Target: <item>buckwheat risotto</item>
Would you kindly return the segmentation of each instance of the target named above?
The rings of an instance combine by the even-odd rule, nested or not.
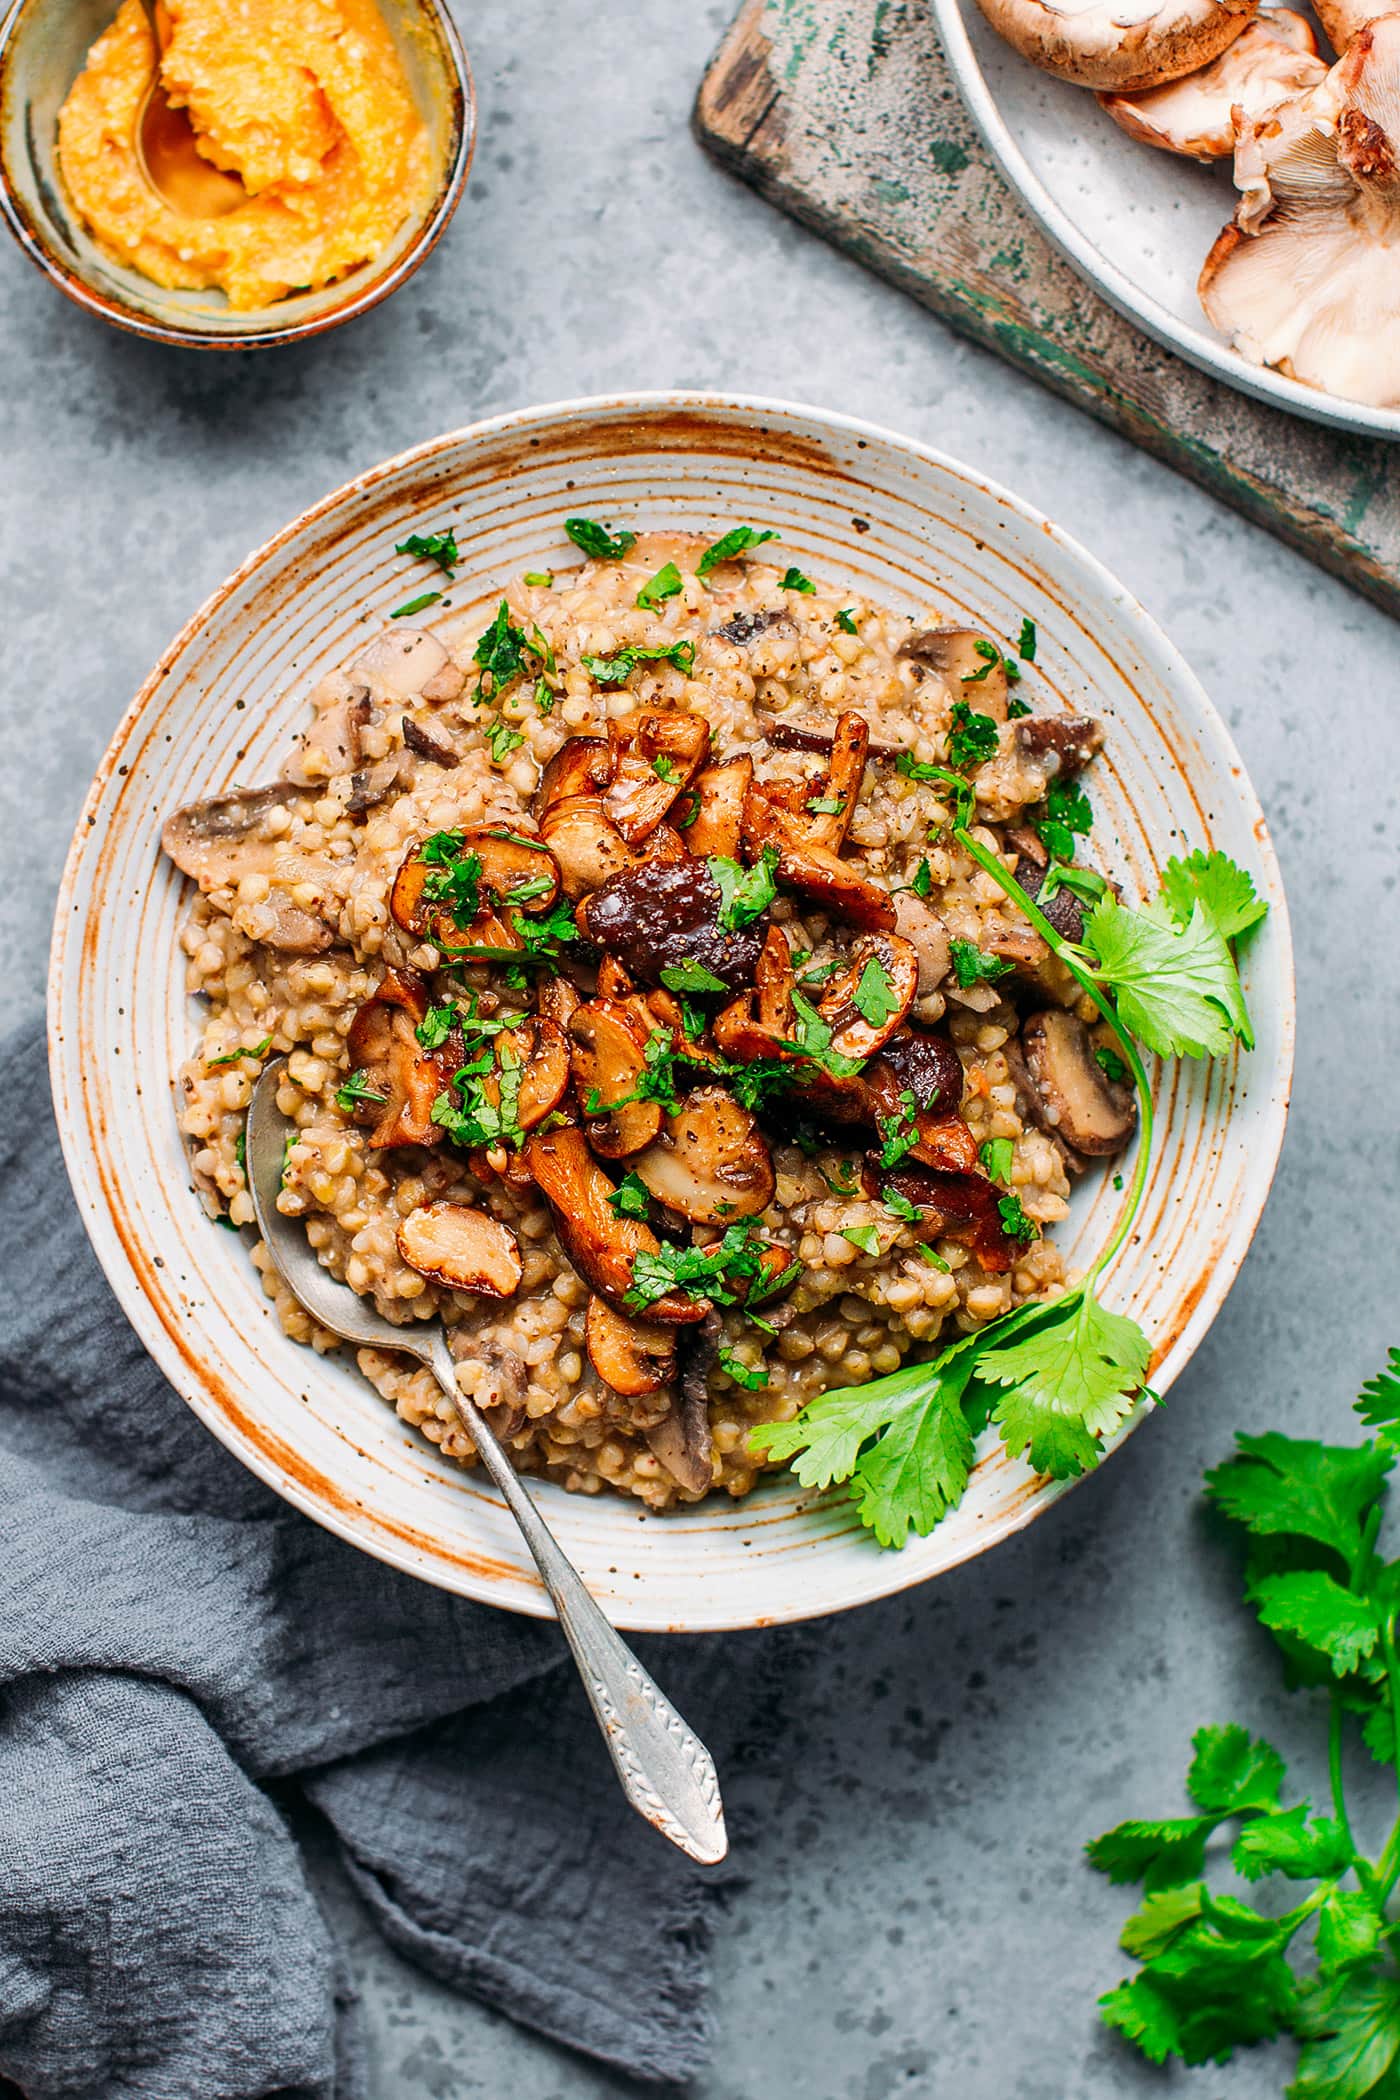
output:
[[[265,1060],[287,1055],[278,1104],[297,1126],[280,1194],[327,1268],[400,1324],[442,1315],[464,1391],[486,1410],[520,1467],[589,1494],[610,1486],[660,1510],[719,1489],[742,1496],[764,1468],[747,1443],[754,1423],[789,1420],[823,1389],[878,1377],[1061,1283],[1061,1258],[1048,1238],[1087,1155],[1117,1152],[1134,1131],[1133,1099],[1096,1008],[991,876],[950,840],[950,800],[971,785],[979,839],[1037,896],[1052,858],[1069,858],[1086,804],[1074,778],[1100,746],[1096,723],[1027,708],[1017,662],[997,639],[930,616],[918,624],[770,558],[769,534],[643,538],[570,519],[584,565],[519,578],[449,643],[397,623],[313,693],[314,720],[275,783],[181,809],[166,824],[165,849],[200,888],[183,932],[191,988],[209,1003],[200,1045],[180,1071],[180,1119],[205,1207],[237,1228],[253,1220],[242,1164],[244,1111]],[[366,1348],[358,1365],[398,1414],[456,1460],[475,1462],[469,1438],[426,1369]],[[276,1282],[260,1242],[251,1251],[288,1334],[321,1350],[335,1346]],[[1070,888],[1047,886],[1046,919],[1077,940],[1081,907]],[[458,557],[450,532],[403,543],[450,574]]]

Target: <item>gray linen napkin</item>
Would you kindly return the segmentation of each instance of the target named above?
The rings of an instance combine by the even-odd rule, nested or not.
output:
[[[298,1785],[334,1828],[353,1881],[388,1939],[421,1966],[557,2039],[654,2081],[683,2081],[705,2060],[705,1931],[719,1880],[691,1867],[625,1808],[554,1627],[476,1607],[388,1570],[290,1511],[217,1445],[159,1375],[122,1317],[90,1251],[60,1163],[38,1029],[0,1044],[0,2068],[33,2100],[253,2100],[358,2100],[365,2090],[351,1988],[280,1805]],[[755,1762],[746,1734],[802,1645],[770,1640],[643,1643],[652,1669],[717,1752]]]

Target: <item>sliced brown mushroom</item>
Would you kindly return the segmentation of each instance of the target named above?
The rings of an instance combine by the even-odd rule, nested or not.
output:
[[[281,771],[284,779],[323,794],[328,780],[356,771],[363,757],[363,732],[376,714],[367,686],[343,673],[333,673],[319,684],[310,698],[315,712],[311,727],[300,735]]]
[[[751,981],[765,930],[761,919],[730,933],[718,926],[721,895],[717,884],[705,861],[691,858],[675,862],[655,862],[615,877],[589,895],[579,908],[578,923],[587,940],[617,956],[634,978],[652,985],[659,982],[662,969],[693,961],[733,988]]]
[[[846,969],[831,979],[819,1004],[819,1013],[832,1029],[831,1051],[861,1061],[874,1055],[898,1029],[916,995],[919,981],[919,959],[912,945],[894,932],[864,936],[854,943]]]
[[[237,885],[246,875],[265,875],[273,887],[264,905],[256,907],[260,924],[255,937],[284,952],[303,955],[321,954],[334,943],[335,931],[315,913],[293,902],[287,891],[304,882],[318,883],[324,876],[310,856],[262,832],[263,819],[275,808],[286,808],[302,799],[306,790],[291,782],[277,782],[186,805],[168,817],[161,833],[165,854],[206,893]]]
[[[785,610],[764,611],[743,611],[710,630],[712,634],[737,646],[747,648],[760,636],[781,633],[795,636],[797,631],[795,622]]]
[[[502,826],[482,826],[463,831],[457,853],[459,864],[475,856],[480,865],[475,884],[481,907],[470,921],[462,924],[448,907],[431,899],[435,866],[422,859],[423,841],[415,841],[401,862],[390,890],[390,915],[404,931],[448,949],[472,946],[519,948],[522,942],[503,915],[507,909],[536,913],[548,910],[559,896],[560,868],[548,845]]]
[[[663,1111],[659,1102],[634,1098],[645,1072],[648,1035],[637,1028],[628,1009],[604,997],[578,1006],[568,1021],[572,1070],[579,1102],[586,1117],[589,1143],[602,1158],[623,1159],[651,1144],[661,1130]]]
[[[1002,733],[1000,751],[979,769],[974,780],[979,808],[992,822],[1012,821],[1028,806],[1044,799],[1051,780],[1081,771],[1100,750],[1103,740],[1102,724],[1089,718],[1071,716],[1043,717],[1023,718]]]
[[[713,1309],[699,1326],[685,1331],[678,1339],[682,1365],[681,1392],[668,1414],[644,1432],[650,1449],[688,1494],[695,1497],[704,1495],[713,1483],[713,1445],[709,1414],[709,1374],[717,1356],[723,1326]]]
[[[896,921],[892,898],[883,887],[858,873],[835,852],[812,839],[810,821],[782,807],[771,792],[756,781],[745,800],[744,846],[754,860],[766,846],[777,852],[777,868],[784,881],[854,927],[864,930],[892,930]]]
[[[910,661],[921,671],[933,671],[943,682],[950,701],[961,700],[1000,723],[1006,722],[1008,709],[1008,682],[1002,650],[990,636],[966,626],[951,625],[919,631],[909,636],[896,651],[897,657]]]
[[[568,978],[562,976],[544,975],[536,988],[536,1009],[541,1018],[549,1019],[566,1032],[569,1018],[582,1002],[582,994]]]
[[[540,831],[559,864],[563,891],[574,902],[650,857],[646,845],[630,845],[606,815],[603,798],[610,771],[609,749],[605,739],[573,738],[567,741],[546,765],[533,804]]]
[[[1007,1235],[1000,1213],[1000,1197],[994,1184],[976,1172],[941,1171],[924,1165],[902,1164],[892,1171],[881,1170],[881,1181],[923,1212],[922,1236],[926,1239],[945,1238],[968,1247],[988,1274],[1006,1273],[1015,1259],[1018,1244]]]
[[[845,840],[860,796],[869,745],[868,723],[861,714],[853,710],[841,713],[835,726],[829,763],[818,793],[808,798],[809,838],[814,845],[839,854]],[[836,808],[811,809],[811,803],[836,804]]]
[[[822,754],[831,753],[834,739],[831,730],[781,719],[765,730],[765,740],[773,749],[790,749]],[[870,741],[867,747],[867,758],[874,760],[895,760],[902,754],[899,746]]]
[[[360,1101],[352,1112],[355,1123],[374,1126],[369,1145],[377,1149],[398,1145],[437,1145],[444,1133],[431,1119],[432,1107],[447,1081],[436,1059],[421,1047],[414,1032],[428,1010],[428,995],[419,979],[387,969],[371,997],[360,1005],[348,1032],[347,1047],[353,1069],[362,1075],[363,1089],[380,1098]]]
[[[1207,161],[1232,155],[1235,145],[1234,110],[1241,109],[1249,121],[1318,84],[1328,70],[1309,22],[1289,8],[1267,8],[1213,62],[1163,86],[1132,94],[1101,94],[1098,100],[1117,124],[1140,142],[1192,159]],[[1358,22],[1370,17],[1361,12]]]
[[[762,1212],[772,1200],[775,1184],[772,1158],[755,1118],[720,1087],[705,1087],[690,1095],[679,1111],[666,1115],[660,1137],[632,1160],[633,1169],[656,1199],[693,1222],[723,1225]]]
[[[494,1044],[494,1070],[481,1076],[481,1092],[497,1108],[501,1098],[501,1074],[512,1066],[521,1073],[513,1120],[521,1132],[530,1130],[558,1107],[567,1089],[570,1076],[569,1044],[562,1029],[546,1017],[532,1017],[496,1036]]]
[[[1034,859],[1024,852],[1018,858],[1013,871],[1015,879],[1031,898],[1036,901],[1048,922],[1067,941],[1077,944],[1084,938],[1084,910],[1080,898],[1068,888],[1058,886],[1048,901],[1040,902],[1040,895],[1048,870],[1048,861]]]
[[[688,787],[709,753],[710,729],[701,716],[663,709],[608,723],[611,778],[603,796],[604,815],[631,845],[645,841]]]
[[[1031,1105],[1036,1121],[1079,1153],[1088,1156],[1105,1156],[1119,1152],[1130,1139],[1137,1125],[1137,1107],[1132,1087],[1110,1079],[1096,1058],[1089,1032],[1077,1015],[1060,1008],[1048,1008],[1029,1017],[1022,1030],[1021,1046],[1035,1096]]]
[[[659,1242],[648,1226],[638,1220],[618,1215],[610,1201],[616,1187],[592,1155],[582,1131],[569,1127],[531,1133],[524,1149],[524,1160],[550,1207],[557,1236],[569,1260],[595,1291],[622,1312],[629,1311],[623,1301],[632,1284],[634,1262],[639,1253],[659,1254]],[[670,1324],[692,1324],[704,1318],[710,1301],[674,1290],[646,1307],[648,1320]]]
[[[419,1274],[450,1289],[501,1299],[511,1296],[521,1282],[522,1266],[516,1235],[506,1225],[482,1211],[457,1203],[438,1201],[413,1209],[398,1228],[397,1245],[402,1259]]]
[[[519,1356],[511,1353],[481,1317],[460,1320],[447,1329],[448,1345],[454,1361],[469,1363],[478,1371],[485,1369],[491,1382],[489,1399],[478,1399],[478,1405],[500,1440],[507,1443],[520,1433],[528,1420],[526,1405],[529,1382],[527,1370]]]
[[[911,889],[904,888],[893,896],[897,933],[914,948],[918,963],[917,996],[922,999],[938,988],[948,976],[950,965],[950,937],[947,927],[939,914]]]
[[[876,1098],[881,1115],[894,1113],[894,1101],[906,1090],[913,1094],[916,1112],[946,1115],[959,1109],[964,1089],[964,1071],[956,1049],[947,1036],[925,1028],[910,1026],[899,1031],[885,1043],[878,1059],[868,1067],[865,1076]],[[891,1080],[894,1087],[894,1100],[888,1098]]]
[[[732,859],[737,858],[741,843],[744,800],[753,779],[753,761],[746,755],[707,766],[697,773],[685,798],[673,812],[689,853],[699,857],[712,855]]]
[[[1022,55],[1050,73],[1078,85],[1106,92],[1133,92],[1187,75],[1214,60],[1240,33],[1257,10],[1258,0],[1089,0],[1089,4],[1070,7],[1065,0],[979,0],[988,21]]]
[[[621,1314],[596,1294],[590,1296],[585,1321],[585,1345],[594,1370],[607,1386],[624,1397],[639,1397],[662,1389],[674,1374],[676,1362],[676,1336],[672,1329]]]
[[[416,755],[440,766],[445,770],[455,769],[462,761],[463,754],[449,741],[439,728],[430,730],[406,714],[401,720],[401,731],[406,748]]]

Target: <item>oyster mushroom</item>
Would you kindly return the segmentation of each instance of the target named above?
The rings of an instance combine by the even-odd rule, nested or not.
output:
[[[833,1030],[830,1048],[841,1055],[861,1060],[872,1057],[898,1029],[917,993],[920,974],[919,958],[913,946],[895,932],[864,936],[854,943],[847,968],[831,980],[819,1004],[820,1014]]]
[[[969,627],[949,626],[915,632],[896,651],[897,658],[913,662],[920,673],[931,671],[943,679],[950,701],[960,699],[1002,724],[1007,718],[1009,689],[1002,650],[992,638]]]
[[[1096,1059],[1090,1033],[1078,1016],[1060,1008],[1049,1008],[1032,1015],[1022,1028],[1021,1049],[1032,1090],[1031,1108],[1035,1121],[1077,1153],[1090,1157],[1116,1154],[1127,1144],[1137,1125],[1137,1104],[1131,1086],[1110,1079]]]
[[[645,1051],[650,1032],[639,1029],[626,1008],[610,999],[602,998],[578,1006],[567,1022],[572,1071],[592,1150],[607,1159],[624,1159],[655,1141],[661,1129],[663,1111],[659,1101],[634,1098],[646,1071]]]
[[[524,1161],[549,1205],[557,1237],[567,1257],[592,1289],[623,1313],[629,1309],[621,1302],[632,1285],[634,1261],[639,1253],[659,1254],[659,1242],[648,1226],[638,1220],[618,1215],[610,1201],[616,1188],[591,1153],[581,1130],[573,1126],[531,1134],[524,1149]],[[647,1306],[649,1320],[669,1324],[691,1324],[704,1318],[710,1301],[674,1290]]]
[[[1133,95],[1101,94],[1098,100],[1117,124],[1140,142],[1189,158],[1207,161],[1232,155],[1236,140],[1233,112],[1238,106],[1250,119],[1315,86],[1328,71],[1310,24],[1292,9],[1264,9],[1212,63],[1171,83]]]
[[[1377,406],[1400,405],[1400,285],[1393,267],[1394,245],[1400,237],[1400,15],[1383,15],[1355,33],[1344,56],[1315,89],[1244,125],[1235,153],[1235,182],[1243,194],[1233,223],[1222,231],[1206,260],[1197,286],[1206,314],[1243,356],[1331,394]]]
[[[708,1491],[713,1481],[713,1445],[709,1415],[708,1377],[716,1358],[723,1328],[717,1313],[712,1310],[698,1327],[688,1330],[680,1337],[682,1360],[681,1393],[668,1414],[644,1432],[649,1447],[686,1492],[698,1498]]]
[[[1043,69],[1074,84],[1106,92],[1133,92],[1179,78],[1209,64],[1242,32],[1257,10],[1258,0],[1056,0],[978,0],[989,22],[1018,51]]]
[[[607,724],[611,776],[603,797],[603,814],[631,845],[644,841],[655,829],[693,779],[709,752],[710,736],[708,725],[701,717],[672,710],[645,713]]]
[[[753,778],[753,760],[745,755],[703,768],[693,779],[687,798],[676,806],[676,820],[688,851],[695,856],[715,855],[733,860],[740,852],[744,802]]]
[[[521,1282],[522,1266],[516,1235],[505,1224],[479,1210],[457,1203],[438,1201],[413,1209],[398,1228],[397,1245],[401,1258],[419,1274],[450,1289],[501,1299],[511,1296]]]
[[[353,1069],[362,1075],[363,1089],[377,1098],[360,1100],[352,1112],[356,1123],[374,1126],[369,1143],[374,1149],[411,1144],[430,1146],[440,1143],[444,1132],[431,1121],[432,1106],[445,1085],[445,1075],[435,1058],[420,1046],[414,1031],[428,1010],[428,996],[419,979],[387,969],[374,993],[357,1010],[346,1040]]]
[[[585,1321],[585,1344],[592,1367],[607,1386],[624,1397],[639,1397],[662,1389],[675,1372],[676,1338],[673,1330],[621,1314],[596,1294],[590,1296]]]
[[[293,901],[288,892],[294,886],[308,882],[320,887],[323,877],[310,858],[282,839],[263,834],[263,820],[272,810],[296,804],[307,791],[293,782],[277,782],[186,805],[168,817],[161,833],[165,854],[206,893],[238,885],[245,876],[265,875],[272,886],[264,903],[247,909],[258,914],[256,938],[283,952],[301,955],[321,954],[335,942],[335,930],[311,910]]]
[[[587,897],[578,910],[578,924],[587,939],[618,958],[636,979],[655,985],[663,968],[696,962],[733,989],[751,980],[763,938],[762,919],[729,933],[719,928],[720,890],[706,862],[688,857],[678,862],[654,862],[615,877]]]
[[[762,1212],[773,1198],[775,1179],[771,1154],[753,1115],[722,1088],[708,1087],[694,1092],[679,1110],[666,1116],[660,1137],[632,1160],[633,1169],[656,1199],[692,1222],[722,1225]]]
[[[947,927],[938,913],[912,890],[906,888],[895,893],[894,902],[896,932],[914,949],[918,963],[917,996],[922,999],[937,989],[947,977],[950,967],[950,938]]]

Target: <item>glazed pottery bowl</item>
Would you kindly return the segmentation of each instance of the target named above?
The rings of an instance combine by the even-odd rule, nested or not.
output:
[[[1184,846],[1220,847],[1250,869],[1272,909],[1243,963],[1258,1047],[1216,1062],[1156,1068],[1158,1136],[1138,1228],[1107,1276],[1105,1302],[1139,1320],[1153,1342],[1152,1386],[1169,1389],[1221,1307],[1263,1209],[1284,1129],[1293,1044],[1292,962],[1286,908],[1265,822],[1228,733],[1184,663],[1139,606],[1089,555],[1005,491],[927,448],[832,413],[744,399],[681,393],[585,401],[521,412],[440,438],[368,472],[312,508],[246,561],[167,650],[116,732],[78,827],[59,898],[51,972],[52,1076],[65,1158],[92,1241],[123,1306],[160,1367],[216,1436],[293,1505],[399,1569],[522,1613],[548,1608],[527,1552],[497,1495],[402,1424],[347,1360],[318,1357],[283,1336],[240,1238],[216,1228],[195,1200],[176,1122],[172,1081],[195,1030],[178,939],[189,891],[158,848],[162,818],[180,803],[275,775],[320,676],[348,660],[405,590],[398,539],[452,523],[462,553],[442,631],[516,573],[575,560],[560,523],[576,512],[635,529],[722,531],[739,522],[777,530],[792,562],[909,613],[958,619],[1007,637],[1032,617],[1040,642],[1024,688],[1041,711],[1072,707],[1103,719],[1107,748],[1093,768],[1094,854],[1134,902],[1155,893],[1157,869]],[[743,1503],[721,1497],[660,1517],[621,1497],[571,1495],[549,1482],[532,1489],[604,1609],[626,1627],[686,1630],[749,1626],[841,1609],[926,1579],[1020,1529],[1066,1490],[1036,1477],[989,1436],[964,1504],[927,1538],[885,1553],[861,1529],[843,1492],[814,1493],[779,1474]],[[1085,1175],[1058,1238],[1073,1269],[1103,1244],[1123,1203],[1110,1163]]]
[[[77,304],[115,325],[159,342],[206,349],[248,349],[285,344],[334,327],[377,305],[408,278],[434,246],[452,216],[466,182],[474,142],[475,102],[469,63],[445,0],[379,0],[433,144],[435,180],[428,204],[403,224],[384,250],[334,284],[289,296],[254,313],[233,312],[219,291],[169,291],[103,254],[69,202],[57,169],[57,115],[95,40],[115,17],[119,0],[16,0],[0,28],[0,210],[20,246],[44,274]]]

